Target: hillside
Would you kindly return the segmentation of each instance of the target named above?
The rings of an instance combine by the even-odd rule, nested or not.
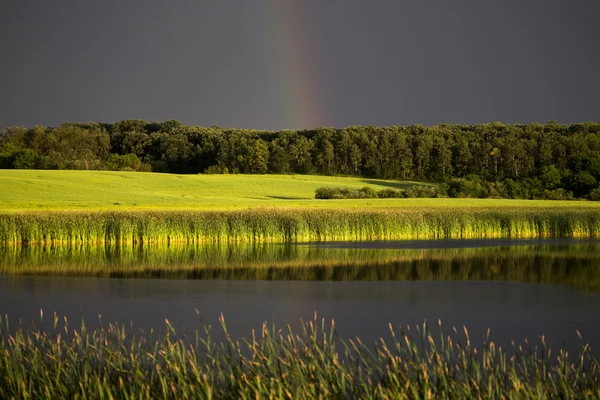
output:
[[[354,188],[369,186],[379,190],[387,187],[402,188],[419,183],[365,179],[300,175],[183,175],[131,172],[19,170],[0,170],[0,209],[102,209],[167,208],[222,209],[268,206],[301,206],[325,204],[314,199],[314,190],[321,186],[342,186]],[[324,205],[333,205],[329,201]]]
[[[314,189],[323,186],[342,186],[354,188],[369,186],[379,190],[390,187],[400,189],[420,183],[415,182],[307,175],[178,175],[134,172],[79,171],[15,170],[0,170],[0,210],[83,209],[91,210],[96,209],[122,210],[141,209],[239,209],[259,207],[315,207],[319,208],[358,207],[488,207],[492,206],[555,207],[573,206],[580,207],[600,207],[598,202],[574,201],[485,200],[477,199],[377,199],[355,200],[314,200]]]

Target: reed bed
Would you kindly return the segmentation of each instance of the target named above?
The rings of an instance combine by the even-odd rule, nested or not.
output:
[[[162,211],[152,210],[127,212],[105,211],[57,211],[0,213],[0,243],[6,245],[38,243],[161,243],[184,242],[190,243],[279,242],[410,239],[564,237],[597,237],[600,233],[600,213],[593,209],[583,207],[555,208],[524,208],[520,207],[486,208],[426,208],[418,209],[387,208],[383,209],[310,209],[266,208],[231,211]]]
[[[600,394],[600,364],[589,346],[582,341],[578,354],[548,348],[544,336],[536,344],[514,345],[512,349],[499,348],[487,333],[480,347],[472,345],[467,328],[445,334],[441,323],[433,330],[426,324],[396,331],[390,324],[391,339],[368,345],[359,339],[345,340],[336,333],[335,326],[317,318],[303,323],[295,332],[290,326],[282,330],[264,324],[262,330],[245,339],[233,339],[228,332],[225,321],[221,319],[225,342],[213,342],[209,328],[191,338],[180,337],[166,320],[166,333],[160,338],[151,334],[133,335],[122,325],[110,325],[90,330],[83,324],[72,330],[65,319],[64,329],[58,328],[58,317],[54,314],[54,330],[50,332],[19,328],[9,336],[7,322],[0,323],[2,340],[0,346],[0,397],[48,399],[99,398],[113,399],[150,398],[174,399],[178,398],[223,399],[287,398],[299,399],[332,398],[346,399],[519,398],[598,398]]]

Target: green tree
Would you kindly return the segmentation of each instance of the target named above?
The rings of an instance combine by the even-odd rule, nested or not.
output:
[[[551,190],[557,189],[561,186],[562,174],[560,170],[553,165],[547,165],[541,168],[540,174],[540,178],[545,188]]]
[[[302,136],[296,135],[293,141],[290,141],[289,154],[290,152],[290,163],[293,172],[303,174],[309,174],[314,172],[314,167],[312,161],[312,152],[314,145],[306,137]]]
[[[268,168],[269,152],[267,144],[260,138],[253,141],[251,155],[248,164],[248,172],[256,174],[264,174],[268,172]]]

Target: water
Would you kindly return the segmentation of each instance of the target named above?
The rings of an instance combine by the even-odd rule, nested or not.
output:
[[[52,311],[68,318],[71,327],[78,325],[81,317],[92,327],[101,315],[102,323],[117,322],[132,323],[135,329],[164,331],[166,318],[180,331],[190,335],[204,323],[213,325],[212,331],[219,339],[218,318],[222,313],[234,337],[248,336],[265,321],[283,328],[288,323],[296,327],[300,321],[312,319],[315,313],[329,323],[333,318],[338,332],[345,338],[360,337],[366,344],[388,336],[388,323],[395,327],[418,324],[426,320],[435,325],[440,318],[446,328],[467,326],[476,344],[490,327],[492,339],[505,347],[545,335],[550,347],[578,348],[577,329],[593,348],[600,348],[600,246],[597,241],[551,240],[547,241],[461,241],[368,243],[220,248],[189,246],[165,248],[30,248],[4,249],[0,257],[0,314],[7,315],[11,324],[40,325],[40,309],[45,309],[44,328],[49,329]]]

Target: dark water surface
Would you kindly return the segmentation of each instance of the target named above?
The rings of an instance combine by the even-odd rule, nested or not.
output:
[[[264,321],[297,326],[300,319],[309,320],[315,313],[326,321],[335,320],[337,331],[345,338],[359,337],[368,343],[388,335],[388,322],[395,326],[442,320],[445,327],[466,325],[475,341],[491,327],[491,338],[506,348],[512,340],[519,343],[546,335],[549,346],[575,349],[578,342],[577,329],[597,352],[600,347],[600,245],[597,241],[557,240],[545,241],[490,242],[440,241],[437,246],[396,243],[339,244],[230,248],[70,248],[25,248],[0,250],[0,313],[7,316],[13,327],[20,320],[29,327],[34,320],[39,327],[40,308],[45,312],[45,327],[49,328],[52,311],[68,318],[70,326],[78,326],[81,317],[92,327],[101,313],[103,322],[132,322],[135,329],[164,331],[164,319],[188,333],[201,328],[200,318],[207,324],[218,325],[218,317],[222,313],[233,336],[247,336]],[[168,277],[173,279],[155,279],[151,277]]]

